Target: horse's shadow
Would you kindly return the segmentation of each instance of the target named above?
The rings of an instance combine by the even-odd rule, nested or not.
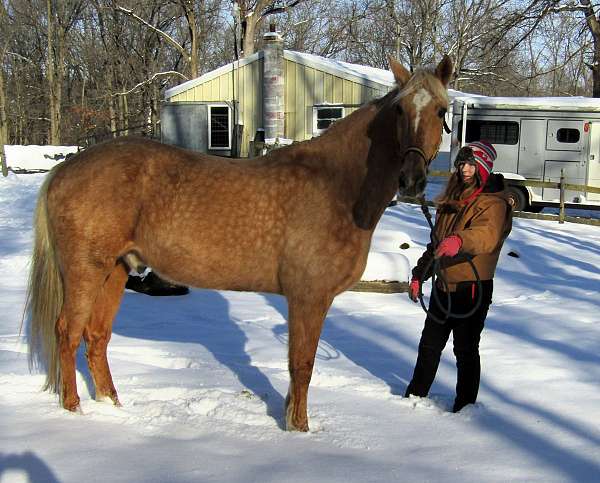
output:
[[[246,350],[247,336],[231,317],[229,303],[218,291],[193,289],[189,295],[181,297],[152,297],[135,293],[126,293],[112,331],[122,336],[144,339],[188,343],[199,343],[209,350],[215,359],[233,373],[244,387],[262,400],[266,407],[267,414],[275,420],[282,430],[285,425],[283,414],[284,399],[262,372],[252,364],[251,359]]]

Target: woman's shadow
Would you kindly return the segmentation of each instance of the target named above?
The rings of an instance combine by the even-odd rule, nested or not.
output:
[[[4,454],[0,453],[0,480],[4,481],[3,475],[7,477],[7,482],[11,473],[20,474],[27,474],[27,478],[22,480],[34,483],[58,483],[59,480],[49,466],[40,458],[32,452],[28,451],[20,454]]]
[[[126,292],[114,325],[114,332],[124,336],[144,339],[186,343],[197,342],[203,345],[219,363],[231,370],[246,389],[261,399],[266,407],[267,414],[275,420],[280,428],[284,429],[284,399],[262,372],[251,363],[251,359],[246,350],[248,339],[245,333],[231,317],[229,303],[218,291],[194,289],[187,295],[180,297],[151,297],[136,293]]]

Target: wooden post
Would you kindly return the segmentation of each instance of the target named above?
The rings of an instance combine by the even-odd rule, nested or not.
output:
[[[564,190],[565,192],[564,185],[564,169],[561,169],[560,186],[560,201],[559,218],[559,222],[560,224],[564,223],[565,219],[565,195]]]
[[[4,145],[0,145],[0,163],[3,177],[7,177],[8,175],[8,171],[5,153],[4,149]]]

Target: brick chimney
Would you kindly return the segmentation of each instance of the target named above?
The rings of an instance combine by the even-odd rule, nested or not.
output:
[[[275,31],[275,24],[270,24],[269,32],[264,34],[264,44],[263,51],[264,55],[263,114],[265,134],[265,138],[269,139],[280,138],[284,137],[284,70],[283,47],[283,40],[280,34]]]

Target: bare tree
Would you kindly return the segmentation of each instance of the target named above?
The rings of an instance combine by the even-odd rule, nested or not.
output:
[[[67,42],[67,36],[75,24],[79,19],[85,3],[83,0],[46,0],[47,14],[47,73],[49,100],[49,115],[50,119],[49,134],[49,144],[61,144],[61,132],[63,83],[65,75],[66,55],[68,47]]]
[[[303,0],[232,0],[234,16],[239,26],[239,39],[241,42],[240,56],[246,57],[254,53],[256,49],[256,38],[264,20],[270,15],[284,13],[299,4]]]
[[[9,42],[7,33],[9,29],[8,14],[3,2],[0,2],[0,32],[4,32],[0,40],[0,156],[3,156],[3,146],[9,142],[8,133],[7,99],[6,92],[6,87],[4,73],[4,65],[8,50]]]
[[[548,11],[553,13],[576,12],[582,15],[589,34],[592,40],[590,61],[586,62],[587,67],[591,70],[592,74],[593,87],[592,92],[593,97],[600,97],[600,14],[598,11],[598,6],[594,4],[589,0],[569,0],[563,1],[559,0],[550,2],[552,4],[548,7]]]

